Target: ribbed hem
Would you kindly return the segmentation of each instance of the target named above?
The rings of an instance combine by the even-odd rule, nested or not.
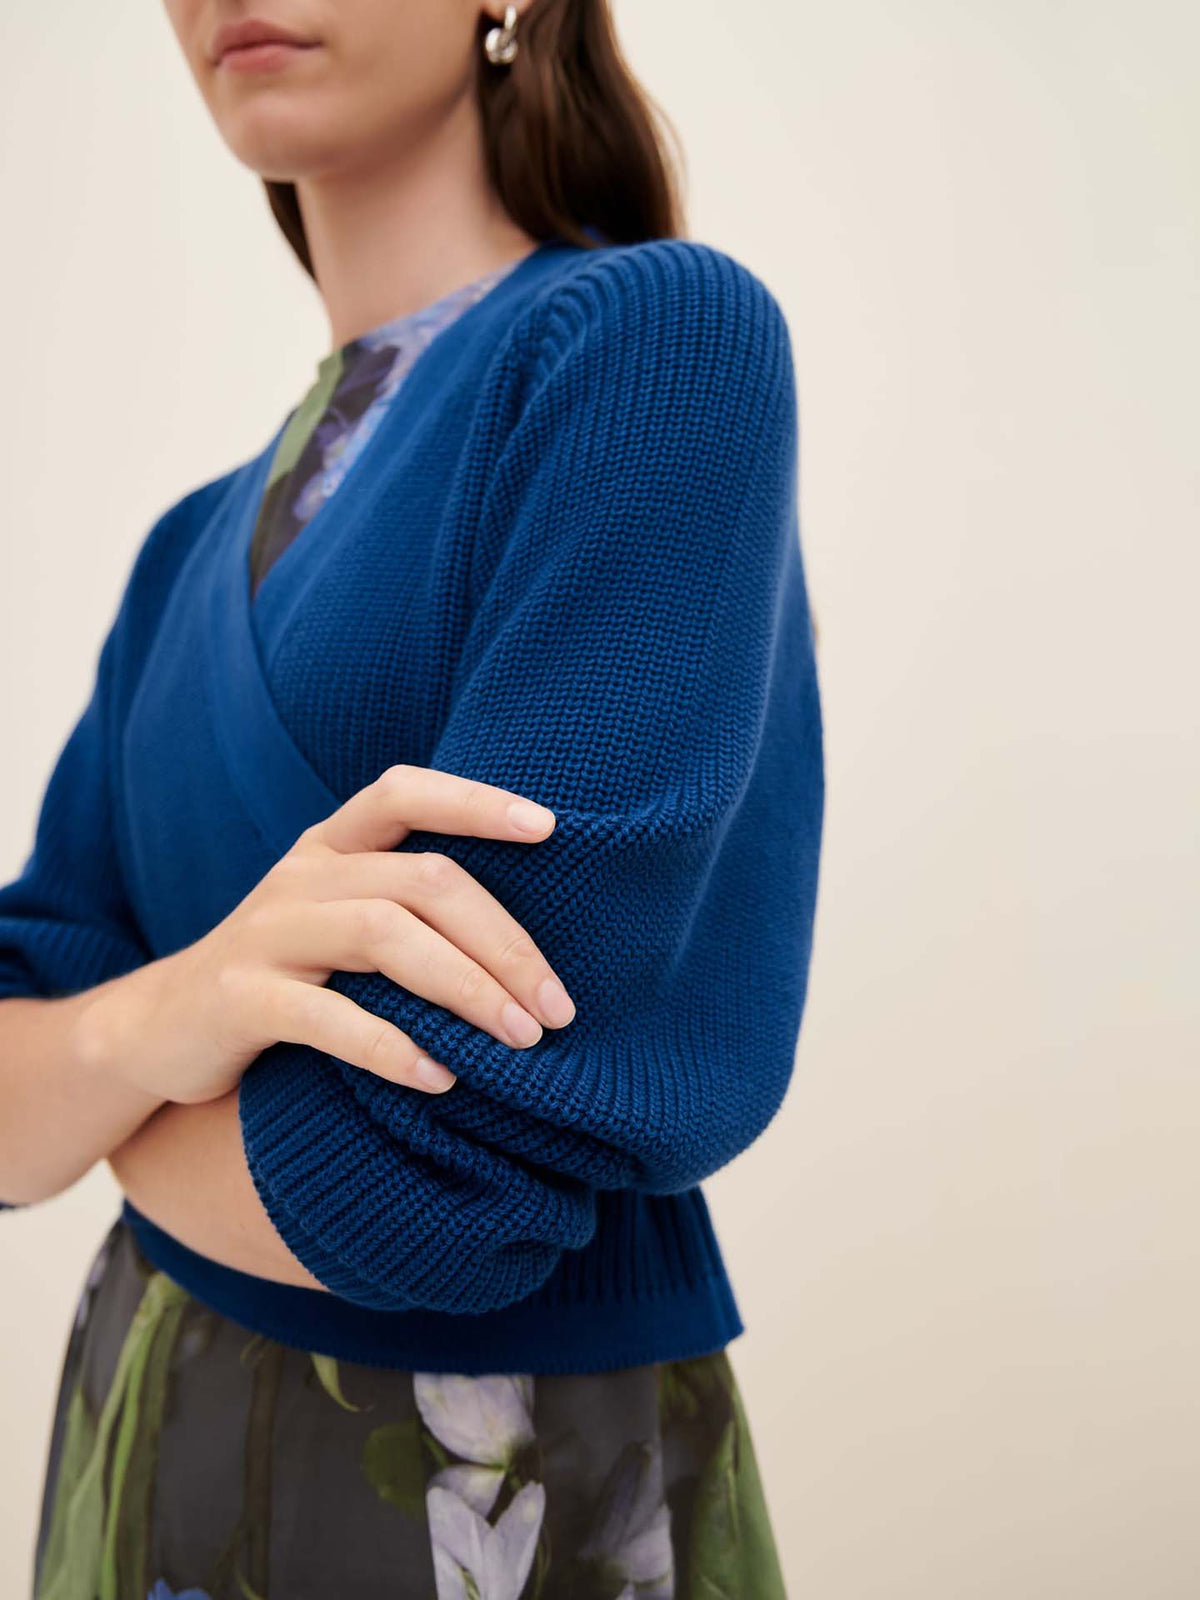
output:
[[[533,1296],[499,1310],[464,1315],[424,1310],[380,1311],[323,1291],[280,1283],[236,1270],[196,1252],[153,1223],[125,1199],[121,1214],[148,1260],[198,1299],[234,1322],[287,1345],[366,1365],[475,1375],[487,1373],[580,1374],[697,1357],[723,1348],[745,1330],[699,1188],[673,1196],[602,1193],[603,1218],[596,1241],[584,1251],[567,1253],[561,1266]],[[651,1256],[662,1279],[650,1281],[643,1272]]]

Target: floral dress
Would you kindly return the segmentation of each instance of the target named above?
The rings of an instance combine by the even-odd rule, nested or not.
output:
[[[782,1600],[785,1590],[745,1411],[727,1352],[618,1370],[574,1375],[424,1373],[350,1362],[276,1341],[225,1318],[152,1265],[120,1215],[101,1242],[82,1289],[63,1361],[50,1439],[34,1561],[33,1600],[441,1600]],[[247,580],[254,596],[272,565],[344,478],[422,347],[511,268],[505,267],[342,345],[319,361],[315,381],[281,435],[254,531]]]

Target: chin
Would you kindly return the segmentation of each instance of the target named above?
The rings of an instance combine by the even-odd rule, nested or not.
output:
[[[240,162],[263,179],[290,182],[335,168],[342,153],[342,140],[322,139],[310,120],[290,109],[284,117],[278,114],[280,108],[269,108],[267,114],[230,119],[222,129],[225,142]]]

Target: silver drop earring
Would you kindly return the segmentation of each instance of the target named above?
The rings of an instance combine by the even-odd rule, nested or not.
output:
[[[485,36],[484,47],[488,60],[494,63],[507,65],[513,60],[517,51],[516,28],[518,12],[515,6],[509,3],[506,7],[503,25],[492,27]]]

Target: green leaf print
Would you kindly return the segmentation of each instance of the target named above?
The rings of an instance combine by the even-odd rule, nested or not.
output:
[[[687,1382],[680,1364],[675,1362],[665,1362],[658,1365],[656,1371],[658,1407],[660,1426],[664,1432],[678,1421],[687,1421],[698,1415],[699,1401],[693,1390]]]
[[[57,1480],[59,1485],[77,1483],[94,1448],[97,1426],[85,1396],[81,1377],[76,1380],[68,1405],[61,1458]],[[38,1600],[47,1593],[48,1575],[60,1573],[66,1556],[65,1543],[68,1524],[66,1495],[60,1492],[56,1496],[42,1566],[42,1578],[38,1592]]]
[[[64,1442],[64,1458],[55,1487],[55,1501],[37,1600],[107,1600],[113,1594],[116,1520],[120,1507],[120,1490],[132,1443],[124,1426],[118,1444],[106,1524],[105,1470],[113,1431],[132,1392],[132,1428],[136,1426],[137,1397],[158,1328],[168,1310],[186,1299],[186,1292],[163,1273],[152,1272],[126,1334],[87,1453],[80,1448],[87,1429],[80,1392],[72,1400],[74,1438]]]
[[[281,436],[271,463],[267,487],[292,470],[301,456],[311,433],[327,408],[341,376],[345,360],[344,351],[338,349],[325,358],[319,368],[319,376],[290,417]]]
[[[237,1582],[244,1600],[265,1600],[264,1596],[254,1589],[243,1576],[239,1568],[236,1574]]]
[[[170,1360],[187,1298],[181,1289],[174,1295],[165,1295],[160,1318],[150,1330],[133,1363],[111,1469],[101,1583],[101,1600],[115,1600],[126,1594],[143,1595],[147,1588],[148,1535],[153,1485],[157,1467],[158,1441],[165,1407]]]
[[[364,1444],[362,1466],[365,1475],[380,1497],[419,1521],[424,1517],[426,1481],[422,1452],[420,1419],[415,1416],[404,1422],[378,1427],[369,1434]]]
[[[699,1421],[729,1409],[729,1396],[737,1385],[725,1350],[710,1355],[660,1363],[657,1368],[657,1390],[660,1428],[665,1432],[682,1424]]]
[[[723,1431],[708,1463],[697,1496],[689,1554],[689,1586],[686,1592],[695,1600],[786,1600],[786,1592],[748,1423],[739,1390],[735,1383],[730,1391],[734,1414]]]
[[[338,1404],[348,1411],[359,1411],[365,1407],[352,1404],[345,1397],[341,1389],[338,1360],[325,1354],[309,1351],[311,1359],[322,1386]]]

